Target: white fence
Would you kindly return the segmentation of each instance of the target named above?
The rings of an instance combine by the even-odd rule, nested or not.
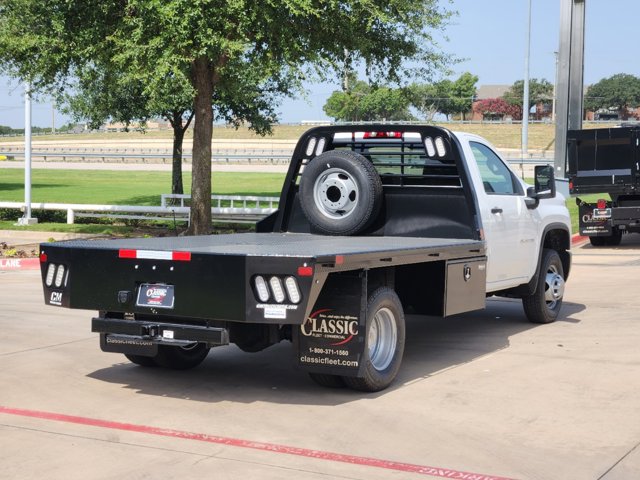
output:
[[[169,220],[189,223],[190,208],[185,205],[185,200],[190,199],[190,195],[180,195],[162,194],[161,199],[161,206],[142,206],[86,204],[42,203],[31,203],[32,210],[37,209],[67,211],[67,224],[73,224],[76,217],[84,217],[99,218],[103,217],[125,219],[152,220],[164,221]],[[255,197],[212,195],[212,216],[214,222],[252,223],[261,219],[276,211],[278,207],[279,197]],[[0,202],[0,208],[24,209],[25,204],[21,202]],[[180,205],[170,205],[168,199],[175,199],[179,201]]]

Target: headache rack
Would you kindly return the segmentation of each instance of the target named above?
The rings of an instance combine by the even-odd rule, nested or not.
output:
[[[365,131],[363,126],[339,127],[320,128],[310,132],[306,141],[302,143],[302,152],[297,152],[302,158],[300,169],[295,174],[294,182],[298,183],[300,175],[303,175],[304,167],[316,156],[328,150],[349,150],[359,153],[372,162],[380,175],[383,185],[422,187],[439,187],[462,188],[459,166],[457,147],[446,130],[429,126],[400,128],[390,125],[378,125],[373,128]]]

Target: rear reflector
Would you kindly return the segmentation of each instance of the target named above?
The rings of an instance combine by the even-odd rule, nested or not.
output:
[[[139,250],[119,249],[119,258],[134,259],[172,260],[175,261],[191,261],[191,252],[179,251],[161,251]]]
[[[297,274],[302,277],[307,276],[312,276],[313,274],[313,268],[309,266],[300,266],[302,267],[298,267]]]

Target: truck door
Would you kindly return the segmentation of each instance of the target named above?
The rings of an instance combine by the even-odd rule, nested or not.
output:
[[[525,204],[525,194],[522,186],[513,173],[493,150],[483,143],[470,141],[469,145],[476,162],[483,189],[478,192],[479,206],[488,247],[487,282],[488,290],[496,290],[526,283],[531,275],[532,258],[537,258],[537,244],[536,240],[537,222]]]

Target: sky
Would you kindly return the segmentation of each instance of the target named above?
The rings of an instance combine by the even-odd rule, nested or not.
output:
[[[453,0],[451,8],[459,12],[444,33],[447,39],[439,35],[442,50],[464,60],[455,66],[453,78],[466,71],[479,76],[478,86],[485,84],[511,84],[517,80],[524,78],[528,0]],[[586,0],[585,62],[585,85],[617,73],[627,73],[640,76],[640,63],[633,52],[637,41],[637,24],[640,17],[640,0]],[[532,12],[530,78],[543,78],[553,83],[555,78],[555,53],[558,49],[559,34],[560,0],[532,0]],[[340,87],[337,83],[309,84],[307,98],[286,100],[279,107],[281,123],[298,123],[304,120],[328,120],[322,108],[329,95]],[[24,87],[0,74],[0,124],[18,128],[24,128]],[[34,103],[32,111],[33,126],[51,127],[53,110],[51,103]],[[70,120],[56,112],[55,123],[58,127]]]

